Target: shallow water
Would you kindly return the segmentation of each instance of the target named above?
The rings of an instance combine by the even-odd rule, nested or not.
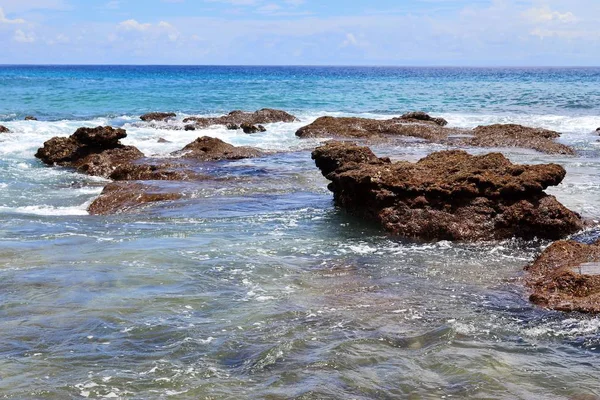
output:
[[[562,141],[579,149],[578,157],[549,156],[526,150],[503,150],[513,161],[527,163],[560,162],[568,171],[566,180],[549,191],[568,207],[593,220],[600,220],[599,144],[594,129],[599,126],[596,70],[473,70],[412,70],[405,72],[363,69],[294,70],[212,69],[189,88],[191,71],[162,69],[131,72],[124,69],[2,67],[0,71],[0,87],[16,101],[0,100],[1,121],[14,132],[0,136],[0,396],[7,398],[266,398],[343,399],[439,398],[564,399],[586,394],[600,395],[600,317],[547,311],[531,305],[521,282],[522,269],[548,242],[515,240],[480,244],[422,243],[398,239],[335,208],[325,180],[309,157],[316,142],[296,139],[293,132],[322,114],[380,116],[421,108],[436,111],[453,125],[466,127],[499,122],[523,123],[562,131]],[[166,155],[206,133],[232,143],[280,151],[263,158],[205,165],[206,171],[230,180],[191,185],[185,199],[156,205],[128,215],[89,216],[85,210],[107,181],[56,168],[44,168],[32,154],[49,137],[70,134],[78,127],[107,124],[127,128],[125,143],[139,147],[146,155]],[[247,135],[217,127],[194,132],[160,130],[138,122],[136,112],[155,110],[208,114],[243,107],[283,106],[299,115],[301,123],[268,125],[266,134]],[[411,161],[445,147],[409,140],[401,145],[374,145],[377,154]],[[114,98],[96,97],[115,81],[126,86]],[[20,121],[22,114],[38,113],[41,122]],[[599,235],[595,229],[580,236],[582,241]],[[45,89],[39,97],[30,94],[33,87]],[[305,93],[302,89],[317,81],[318,86]],[[404,93],[403,86],[422,91]],[[461,93],[451,102],[447,93]],[[173,143],[156,143],[161,136]],[[529,104],[516,104],[522,96]]]

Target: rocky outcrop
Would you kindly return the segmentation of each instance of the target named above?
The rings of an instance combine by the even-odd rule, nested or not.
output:
[[[550,154],[563,154],[570,155],[575,154],[575,150],[568,146],[555,142],[560,135],[558,132],[512,124],[499,124],[488,126],[480,126],[472,130],[444,127],[447,123],[444,119],[431,117],[424,113],[418,112],[406,114],[399,118],[394,118],[386,120],[379,120],[350,117],[320,117],[311,124],[301,128],[296,132],[296,136],[303,138],[326,137],[361,138],[381,138],[402,136],[419,138],[434,143],[459,146],[490,147],[510,147],[527,148]]]
[[[266,128],[262,125],[256,125],[245,123],[244,123],[240,125],[240,127],[244,133],[249,134],[250,134],[261,132],[265,132]]]
[[[148,113],[141,116],[140,117],[141,120],[146,122],[153,121],[166,121],[169,119],[175,118],[177,114],[173,113],[159,112],[151,112],[153,113]]]
[[[206,177],[198,174],[191,170],[185,168],[183,165],[171,163],[163,163],[153,164],[145,163],[141,164],[135,163],[128,163],[119,166],[110,174],[109,178],[117,181],[142,180],[172,180],[179,181],[205,179]]]
[[[184,126],[184,130],[187,131],[194,131],[196,130],[196,126],[192,124],[187,124]]]
[[[245,112],[239,110],[233,111],[224,116],[218,117],[189,117],[183,120],[184,123],[194,123],[199,128],[205,128],[214,125],[223,125],[228,127],[228,129],[235,125],[237,130],[243,124],[255,125],[280,122],[294,122],[299,120],[296,117],[284,111],[265,108],[252,113]]]
[[[249,147],[237,147],[227,143],[219,139],[206,136],[204,136],[197,139],[193,142],[185,146],[182,150],[172,153],[172,155],[193,159],[197,161],[209,161],[232,160],[257,157],[264,155],[262,151]]]
[[[543,192],[549,186],[559,185],[565,175],[565,170],[557,164],[533,165],[514,165],[500,153],[492,153],[480,156],[473,156],[463,151],[444,151],[431,154],[416,163],[404,162],[391,163],[389,159],[379,158],[368,148],[345,142],[333,142],[318,147],[311,155],[325,177],[332,181],[328,187],[334,194],[334,199],[337,205],[356,215],[378,222],[391,233],[410,238],[418,238],[426,240],[455,240],[468,241],[511,238],[510,237],[559,239],[582,229],[583,223],[579,215],[567,209],[552,196]]]
[[[574,311],[596,313],[600,312],[600,240],[590,245],[569,240],[554,242],[530,265],[526,269],[529,273],[526,284],[534,291],[529,298],[532,302],[541,306],[561,311]]]
[[[75,168],[81,172],[96,176],[108,177],[118,166],[144,156],[136,147],[122,145],[119,140],[126,137],[126,131],[122,129],[115,129],[109,126],[99,127],[93,128],[79,128],[71,137],[55,137],[45,142],[43,147],[34,155],[48,165],[56,165]]]
[[[23,119],[26,121],[37,121],[37,118],[33,116],[27,116]]]
[[[0,133],[10,133],[10,130],[6,127],[2,125],[0,125]]]
[[[184,196],[180,193],[165,191],[158,187],[137,182],[115,182],[107,185],[99,197],[92,202],[88,208],[88,212],[93,215],[99,215],[116,214],[131,211],[144,205],[149,203],[165,201],[171,201],[180,199]]]

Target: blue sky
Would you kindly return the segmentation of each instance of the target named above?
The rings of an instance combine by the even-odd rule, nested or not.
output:
[[[360,65],[555,66],[600,65],[600,0],[369,0],[41,0],[0,0],[0,63],[67,64],[193,64]]]

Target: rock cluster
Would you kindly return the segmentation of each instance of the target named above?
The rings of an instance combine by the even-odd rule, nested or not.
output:
[[[561,311],[600,312],[600,241],[590,244],[585,244],[570,240],[554,242],[530,265],[526,269],[529,273],[527,283],[533,292],[530,297],[531,301],[541,306]]]
[[[120,165],[144,156],[136,147],[122,145],[119,140],[126,137],[126,131],[122,129],[115,129],[109,126],[103,127],[99,126],[95,128],[79,128],[71,137],[55,137],[45,142],[43,147],[34,155],[48,165],[56,165],[76,168],[79,171],[91,175],[107,177]]]
[[[336,204],[352,213],[378,222],[391,233],[410,238],[418,238],[426,240],[457,240],[466,241],[510,238],[510,237],[559,239],[582,229],[583,223],[579,215],[567,209],[552,196],[543,192],[549,186],[558,185],[565,177],[565,170],[557,164],[533,165],[514,165],[500,153],[492,153],[480,156],[473,156],[463,151],[444,151],[431,154],[416,163],[404,162],[391,163],[389,159],[379,158],[368,148],[345,142],[334,142],[318,147],[311,155],[325,177],[332,181],[328,188],[333,192]]]
[[[265,108],[252,113],[250,113],[238,110],[233,111],[226,115],[219,117],[189,117],[183,120],[184,123],[193,123],[196,128],[205,128],[212,125],[223,125],[228,127],[228,129],[238,129],[243,124],[256,125],[279,122],[294,122],[299,120],[296,117],[284,111]]]
[[[349,117],[320,117],[311,124],[301,128],[296,132],[296,136],[303,138],[326,137],[355,138],[378,138],[403,136],[419,138],[430,142],[458,146],[491,147],[516,147],[533,149],[544,153],[573,155],[575,151],[571,147],[555,142],[560,133],[544,129],[527,127],[513,124],[499,124],[487,126],[480,126],[472,130],[444,127],[447,123],[444,119],[430,117],[427,113],[416,112],[406,114],[399,118],[383,120]]]

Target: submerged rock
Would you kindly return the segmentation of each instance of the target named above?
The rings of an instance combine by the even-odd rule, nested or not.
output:
[[[193,179],[203,179],[205,177],[183,167],[182,165],[170,163],[146,164],[129,163],[118,166],[110,175],[109,178],[117,181],[132,180],[172,180],[181,181]]]
[[[95,128],[79,128],[71,137],[55,137],[45,142],[43,147],[34,155],[48,165],[56,165],[76,168],[78,171],[97,176],[108,177],[117,166],[140,158],[144,155],[135,147],[122,145],[119,140],[126,137],[126,131],[122,129],[115,129],[109,126],[103,127],[99,126]]]
[[[2,125],[0,125],[0,133],[10,133],[10,130],[6,127]]]
[[[37,121],[37,118],[33,116],[27,116],[23,119],[26,121]]]
[[[140,120],[149,122],[150,121],[167,121],[168,119],[175,118],[176,114],[175,113],[157,112],[151,112],[153,113],[148,113],[141,116],[140,115]]]
[[[196,126],[192,124],[187,124],[184,126],[184,130],[187,131],[194,131],[196,130]]]
[[[400,236],[430,240],[462,240],[466,241],[510,238],[510,237],[559,239],[582,229],[583,223],[579,215],[567,209],[552,196],[543,192],[549,186],[559,185],[565,175],[565,170],[557,164],[533,165],[514,165],[500,153],[492,153],[480,156],[473,156],[463,151],[444,151],[431,154],[416,163],[404,162],[391,163],[389,159],[376,157],[368,148],[345,142],[333,141],[319,147],[312,153],[312,157],[326,178],[332,181],[328,187],[333,192],[336,204],[356,215],[379,222],[385,229]]]
[[[511,147],[528,148],[550,154],[576,154],[573,148],[554,141],[560,136],[558,132],[512,124],[499,124],[488,126],[480,126],[472,130],[443,127],[448,123],[440,118],[434,118],[424,113],[419,112],[406,114],[399,118],[383,120],[349,117],[320,117],[311,124],[301,128],[296,132],[296,136],[303,138],[326,137],[361,138],[375,138],[405,136],[419,138],[435,143],[459,146],[492,147]]]
[[[161,137],[161,138],[158,139],[157,142],[158,143],[164,144],[169,143],[171,143],[171,141],[165,139]]]
[[[204,136],[197,139],[193,142],[185,146],[182,150],[172,153],[172,155],[179,156],[186,158],[192,158],[198,161],[208,161],[231,160],[258,157],[265,153],[257,149],[249,147],[237,147],[227,143],[219,139],[206,136]]]
[[[265,132],[266,128],[262,125],[256,125],[245,123],[240,125],[240,127],[243,131],[243,132],[247,134],[251,134],[261,132]]]
[[[204,128],[213,125],[223,125],[230,129],[239,129],[241,124],[247,124],[254,125],[281,122],[294,122],[299,120],[296,117],[284,111],[265,108],[252,113],[236,110],[224,116],[218,117],[190,117],[183,120],[184,123],[193,123],[200,128]]]
[[[93,201],[88,208],[88,212],[93,215],[99,215],[116,214],[128,211],[148,203],[177,200],[183,197],[182,193],[169,192],[155,186],[144,184],[137,182],[115,182],[107,185],[104,189],[100,196]]]
[[[600,240],[590,245],[569,240],[567,241],[558,241],[552,244],[530,265],[525,269],[530,273],[526,283],[533,291],[529,299],[535,304],[561,311],[574,311],[596,313],[600,312]]]

